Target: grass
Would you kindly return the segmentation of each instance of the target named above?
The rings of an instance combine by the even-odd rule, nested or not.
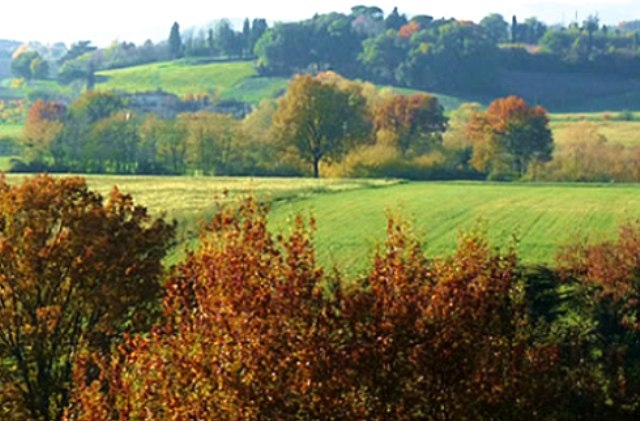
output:
[[[216,202],[234,200],[247,195],[254,195],[261,200],[273,203],[310,198],[314,196],[353,190],[382,187],[397,183],[397,181],[372,180],[324,179],[224,177],[175,177],[83,175],[87,180],[88,186],[106,196],[116,185],[122,192],[131,194],[136,202],[148,208],[151,214],[158,216],[164,213],[170,219],[175,219],[179,222],[178,236],[181,243],[168,258],[168,264],[178,263],[184,255],[184,245],[195,246],[200,223],[214,213]],[[6,174],[9,183],[19,183],[26,177],[22,174]]]
[[[303,201],[275,205],[270,220],[276,229],[284,229],[292,215],[298,212],[313,214],[317,222],[316,242],[319,260],[325,265],[335,265],[351,274],[360,274],[370,261],[376,243],[384,238],[386,211],[398,212],[413,225],[415,232],[426,241],[425,251],[430,255],[446,255],[454,249],[460,230],[471,230],[479,226],[486,230],[492,243],[497,246],[510,246],[513,234],[518,235],[520,256],[525,263],[552,263],[558,247],[570,243],[585,233],[595,239],[606,238],[614,234],[617,226],[624,221],[640,217],[640,186],[578,185],[562,185],[556,184],[540,185],[473,183],[409,183],[376,190],[357,190],[329,196],[319,195]]]
[[[262,200],[273,202],[309,197],[318,194],[384,186],[396,183],[396,181],[373,180],[280,178],[224,177],[147,176],[80,175],[86,179],[89,187],[106,196],[116,185],[122,192],[131,194],[137,203],[144,204],[154,215],[165,211],[169,217],[191,222],[212,211],[215,200],[231,200],[249,194],[255,195]],[[6,174],[7,180],[12,183],[18,183],[30,175],[16,174]]]
[[[274,98],[286,88],[288,79],[272,77],[259,77],[252,61],[219,62],[200,64],[194,64],[183,60],[173,62],[165,62],[114,70],[99,72],[98,77],[104,81],[97,84],[97,89],[108,90],[117,90],[129,92],[153,91],[160,89],[183,97],[188,94],[214,93],[222,99],[232,99],[248,102],[257,102],[266,98]]]
[[[21,124],[8,123],[4,124],[5,123],[0,123],[0,139],[5,138],[17,138],[22,135],[23,125]]]
[[[7,171],[9,171],[11,167],[11,160],[14,159],[20,159],[20,157],[18,156],[0,156],[0,172]]]
[[[349,275],[360,275],[370,262],[375,245],[384,239],[387,211],[398,213],[411,224],[420,238],[425,240],[425,251],[431,256],[448,255],[454,248],[460,231],[483,228],[494,246],[503,247],[511,245],[514,234],[518,237],[520,255],[524,263],[552,263],[558,248],[586,235],[595,240],[612,237],[620,223],[640,218],[640,185],[566,184],[510,184],[455,182],[400,183],[396,181],[268,178],[153,177],[149,176],[91,176],[85,177],[92,188],[106,195],[116,185],[124,192],[132,194],[136,202],[146,206],[154,216],[163,213],[180,223],[179,235],[182,242],[168,259],[168,263],[175,263],[183,257],[185,243],[195,247],[199,223],[215,211],[215,198],[224,201],[251,194],[271,203],[270,225],[276,231],[287,232],[291,219],[298,213],[313,215],[317,222],[316,242],[319,261],[325,267],[336,266]],[[25,175],[8,174],[9,182],[18,183]]]
[[[609,142],[632,146],[640,145],[640,120],[632,121],[620,121],[615,119],[619,113],[584,113],[562,114],[552,114],[550,126],[554,134],[554,140],[560,145],[570,138],[571,134],[571,127],[583,121],[588,121],[596,127],[599,133],[605,136]],[[640,113],[634,113],[634,119],[640,119]]]

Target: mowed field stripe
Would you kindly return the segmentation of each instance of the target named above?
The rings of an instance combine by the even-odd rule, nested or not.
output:
[[[614,186],[604,185],[553,185],[468,183],[410,183],[379,189],[364,189],[335,194],[330,196],[318,195],[307,200],[275,205],[271,217],[271,223],[275,230],[286,230],[287,221],[296,213],[311,214],[317,219],[316,242],[320,261],[326,265],[335,265],[350,272],[359,273],[370,259],[376,243],[384,240],[385,216],[388,211],[398,213],[413,226],[414,230],[425,243],[425,251],[431,255],[445,255],[453,250],[460,232],[478,228],[486,230],[490,241],[497,247],[509,246],[514,233],[519,239],[519,249],[522,260],[526,263],[552,262],[559,247],[586,235],[595,240],[612,237],[621,222],[640,218],[640,187],[631,185]]]

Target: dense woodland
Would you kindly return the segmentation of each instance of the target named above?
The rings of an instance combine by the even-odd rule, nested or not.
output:
[[[349,78],[359,78],[387,84],[452,93],[509,93],[502,90],[499,72],[507,70],[535,70],[607,74],[613,77],[637,75],[640,68],[640,39],[637,22],[623,22],[616,26],[602,25],[596,15],[589,16],[582,22],[550,26],[534,17],[504,17],[498,14],[490,14],[477,23],[452,19],[435,19],[427,14],[408,17],[395,9],[386,15],[379,7],[356,6],[350,14],[333,13],[315,16],[300,22],[276,23],[270,27],[265,19],[245,20],[241,30],[235,29],[230,21],[222,19],[207,27],[181,29],[178,23],[173,25],[167,41],[154,44],[150,40],[141,45],[125,42],[115,42],[109,48],[97,49],[88,41],[81,41],[68,48],[60,44],[49,46],[34,43],[26,54],[15,55],[11,67],[15,75],[29,79],[57,77],[63,84],[82,79],[91,87],[95,71],[179,58],[243,59],[257,59],[257,66],[263,74],[290,76],[295,73],[333,70]]]

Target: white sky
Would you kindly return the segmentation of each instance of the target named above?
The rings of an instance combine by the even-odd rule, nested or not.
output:
[[[0,39],[11,39],[23,41],[35,40],[47,43],[62,41],[68,43],[82,39],[92,40],[96,45],[103,46],[114,40],[141,42],[149,38],[156,41],[167,37],[172,23],[177,20],[183,28],[204,24],[222,18],[236,19],[262,17],[272,21],[298,20],[308,18],[314,14],[335,11],[346,13],[355,4],[377,5],[387,13],[396,5],[401,12],[409,15],[426,14],[436,17],[453,17],[478,21],[488,13],[495,12],[503,14],[507,20],[514,14],[521,20],[534,15],[547,23],[571,22],[578,11],[578,19],[583,20],[587,15],[597,13],[603,23],[614,24],[624,20],[640,19],[640,0],[397,0],[354,1],[348,0],[326,0],[313,2],[302,0],[130,0],[0,0]]]

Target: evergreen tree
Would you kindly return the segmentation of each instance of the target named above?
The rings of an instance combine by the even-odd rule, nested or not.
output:
[[[254,49],[257,42],[268,29],[268,25],[266,19],[255,18],[252,23],[250,41],[250,53],[254,56]]]
[[[397,7],[394,7],[393,11],[386,17],[385,22],[385,28],[390,29],[399,30],[400,28],[408,23],[406,16],[404,14],[400,15]]]
[[[207,47],[210,51],[212,56],[214,56],[216,51],[215,39],[214,32],[212,28],[211,27],[208,31],[207,40]]]
[[[171,56],[174,59],[180,58],[182,55],[182,42],[180,32],[180,27],[178,23],[174,22],[173,26],[172,26],[168,42]]]
[[[251,37],[251,27],[250,22],[248,18],[246,18],[243,23],[242,36],[242,47],[243,51],[242,52],[243,56],[251,56],[252,52]]]

